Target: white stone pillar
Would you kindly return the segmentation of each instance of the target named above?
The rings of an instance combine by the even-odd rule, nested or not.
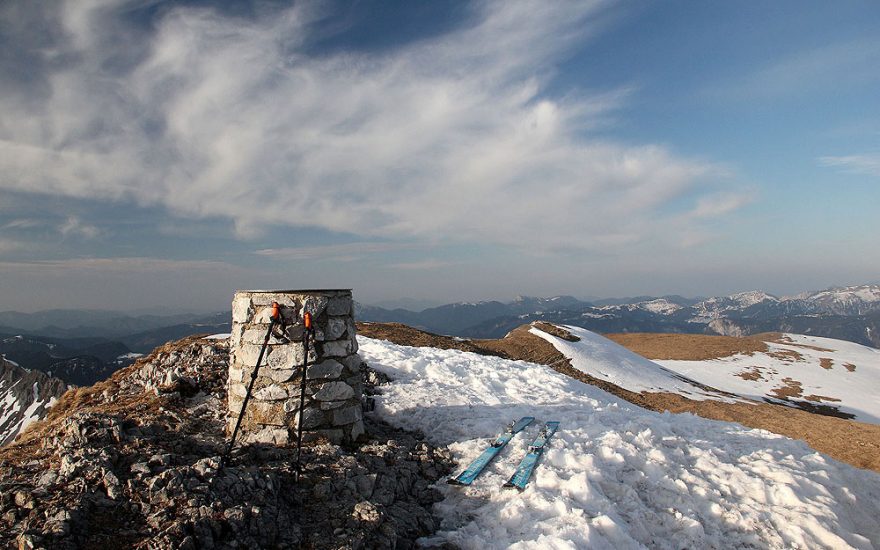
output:
[[[284,444],[295,441],[300,414],[299,407],[301,377],[303,362],[303,316],[306,311],[311,312],[315,328],[315,340],[309,351],[305,407],[302,413],[304,431],[323,435],[335,443],[355,441],[363,431],[361,396],[363,391],[361,361],[357,351],[351,290],[285,290],[281,291],[237,291],[233,300],[231,348],[228,387],[228,407],[227,426],[230,433],[238,416],[270,322],[273,301],[278,303],[283,321],[273,331],[240,428],[240,439],[245,442]]]

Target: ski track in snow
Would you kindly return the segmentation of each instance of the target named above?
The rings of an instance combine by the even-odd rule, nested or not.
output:
[[[812,450],[805,443],[735,424],[702,419],[689,414],[659,414],[636,407],[597,388],[572,379],[543,366],[451,350],[408,347],[359,336],[360,353],[371,367],[392,377],[392,383],[380,387],[375,414],[400,428],[424,431],[434,444],[449,445],[461,470],[486,447],[510,420],[530,415],[537,420],[517,436],[469,488],[437,483],[445,498],[435,509],[444,519],[439,533],[424,543],[452,542],[466,549],[503,548],[528,549],[619,548],[880,548],[880,475],[843,464]],[[525,492],[501,488],[545,421],[562,421]]]

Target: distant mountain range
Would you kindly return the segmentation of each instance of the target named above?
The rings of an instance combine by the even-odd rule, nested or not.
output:
[[[229,332],[231,315],[227,312],[208,315],[128,316],[115,312],[99,311],[55,310],[28,314],[2,311],[0,318],[6,326],[0,326],[0,356],[29,371],[36,370],[58,378],[71,385],[86,386],[104,379],[117,370],[134,362],[136,358],[171,340],[176,340],[191,334]]]
[[[511,302],[490,301],[449,304],[417,311],[357,305],[358,321],[398,322],[435,333],[474,338],[498,338],[520,325],[538,320],[578,326],[602,333],[637,332],[696,333],[740,336],[763,332],[778,331],[829,337],[880,347],[880,285],[863,285],[810,292],[782,298],[758,291],[705,299],[695,299],[676,296],[626,298],[585,301],[569,296],[543,298],[522,296]],[[70,385],[89,385],[105,378],[161,344],[193,334],[230,332],[230,312],[209,314],[129,315],[120,312],[89,310],[52,310],[35,313],[0,312],[0,356],[28,371],[39,371],[57,378]]]
[[[482,338],[498,338],[522,324],[538,320],[578,326],[599,332],[660,332],[717,334],[739,336],[762,332],[781,331],[837,338],[880,348],[880,285],[860,285],[807,292],[791,297],[777,297],[761,291],[744,292],[730,296],[704,299],[690,299],[679,296],[643,297],[620,300],[582,301],[570,296],[559,296],[551,298],[519,297],[509,304],[497,301],[451,304],[415,312],[402,309],[391,310],[358,304],[357,316],[359,321],[398,322],[432,332],[456,336]]]

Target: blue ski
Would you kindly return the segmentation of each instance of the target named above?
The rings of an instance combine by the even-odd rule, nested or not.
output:
[[[533,421],[535,417],[523,417],[518,421],[511,423],[502,434],[498,436],[491,446],[480,455],[463,471],[457,476],[448,480],[448,483],[458,485],[470,485],[494,457],[497,456],[504,447],[517,433],[521,431]]]
[[[524,490],[537,464],[538,460],[542,454],[546,445],[549,440],[557,430],[560,422],[556,421],[549,421],[545,425],[541,432],[529,447],[528,453],[522,460],[513,475],[504,485],[506,487],[515,487],[520,490]]]

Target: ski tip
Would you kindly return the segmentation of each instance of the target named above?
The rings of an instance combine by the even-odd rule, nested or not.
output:
[[[458,477],[452,477],[448,479],[447,480],[447,484],[457,486],[466,486],[470,485],[470,483],[466,483],[458,479]]]

